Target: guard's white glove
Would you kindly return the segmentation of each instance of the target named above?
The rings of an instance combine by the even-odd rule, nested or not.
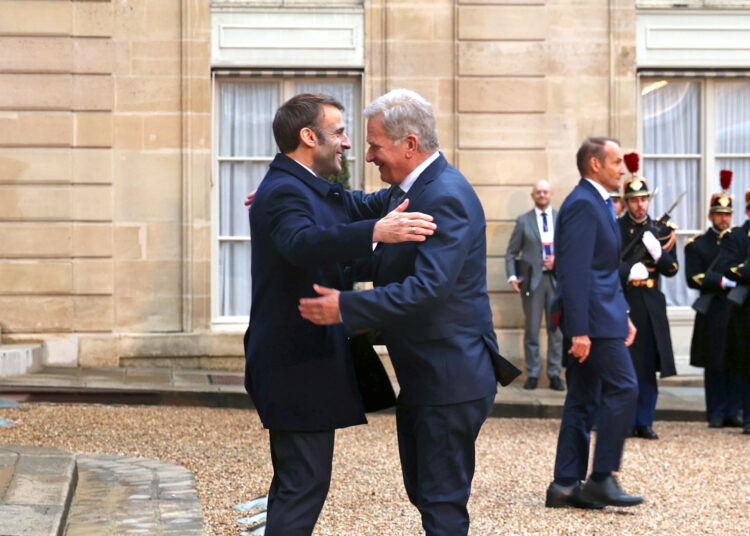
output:
[[[661,244],[657,238],[653,235],[651,231],[645,231],[642,237],[642,242],[653,259],[657,263],[662,254],[662,249]]]
[[[720,284],[721,288],[726,289],[733,288],[737,286],[736,282],[729,279],[724,276],[722,276],[720,282]]]
[[[633,265],[630,270],[628,278],[628,281],[639,281],[648,279],[649,275],[648,271],[646,267],[643,263],[639,262]]]

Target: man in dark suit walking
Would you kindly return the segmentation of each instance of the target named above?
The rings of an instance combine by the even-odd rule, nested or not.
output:
[[[524,389],[533,389],[537,388],[542,362],[540,354],[539,334],[541,319],[544,314],[547,331],[547,364],[546,371],[551,389],[563,392],[564,388],[560,375],[562,368],[562,335],[560,331],[552,328],[549,315],[555,288],[553,239],[557,212],[550,205],[552,194],[550,184],[545,180],[540,180],[534,185],[531,195],[535,205],[534,209],[519,216],[509,242],[505,257],[508,280],[515,292],[520,293],[525,316],[524,347],[526,374],[527,378]]]
[[[378,166],[382,180],[392,185],[391,198],[395,201],[407,197],[413,209],[432,214],[437,225],[436,234],[420,244],[382,245],[375,249],[374,289],[362,292],[341,292],[316,286],[321,298],[300,300],[302,316],[318,324],[343,324],[350,331],[362,328],[380,328],[400,384],[396,418],[402,473],[408,497],[421,513],[423,528],[428,536],[466,536],[469,526],[468,503],[475,462],[474,442],[492,407],[496,390],[496,379],[506,384],[521,372],[499,356],[486,286],[486,244],[484,211],[469,182],[440,154],[432,106],[419,95],[409,90],[395,90],[379,98],[366,109],[368,151],[366,160]]]
[[[255,195],[250,215],[252,242],[252,301],[249,326],[245,336],[246,369],[245,386],[254,402],[263,425],[268,428],[274,473],[269,492],[266,536],[306,536],[311,534],[329,489],[335,429],[366,423],[363,406],[354,378],[352,364],[343,327],[320,328],[302,319],[296,309],[300,298],[311,295],[313,283],[318,282],[343,290],[352,286],[344,264],[359,257],[372,258],[372,242],[420,241],[431,234],[434,226],[425,215],[404,213],[405,203],[379,220],[388,193],[387,189],[367,197],[360,192],[346,193],[340,185],[329,183],[319,175],[339,172],[343,149],[349,148],[339,101],[322,95],[302,94],[287,101],[276,113],[273,126],[275,140],[282,153],[276,156]],[[352,205],[356,200],[361,221],[352,222]]]
[[[621,239],[609,191],[618,188],[624,169],[622,152],[616,139],[595,136],[586,140],[577,152],[577,165],[582,178],[563,204],[559,213],[555,244],[558,283],[556,299],[562,311],[563,335],[571,341],[566,377],[568,388],[559,434],[553,481],[547,490],[546,507],[602,508],[606,505],[630,506],[642,503],[642,498],[625,494],[612,473],[619,470],[624,443],[629,431],[638,396],[637,380],[627,347],[635,338],[635,329],[628,316],[628,308],[619,278]],[[590,430],[597,411],[599,419],[592,474],[583,486],[588,466]]]

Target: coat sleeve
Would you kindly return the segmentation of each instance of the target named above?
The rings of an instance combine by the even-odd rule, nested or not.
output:
[[[393,283],[362,292],[345,291],[340,294],[340,307],[345,326],[350,331],[362,328],[380,328],[396,322],[401,318],[422,312],[436,306],[450,294],[463,267],[469,250],[476,241],[465,205],[457,197],[443,196],[437,198],[426,211],[433,216],[437,227],[436,233],[425,241],[418,244],[413,274],[398,283]]]
[[[589,306],[592,280],[591,273],[593,262],[598,220],[595,215],[593,205],[582,198],[573,202],[559,223],[556,247],[556,258],[558,282],[562,303],[566,333],[568,337],[589,335]],[[581,233],[580,229],[587,229],[586,233]]]
[[[516,270],[516,257],[523,247],[523,233],[522,226],[520,222],[520,218],[518,218],[510,238],[506,252],[505,260],[506,266],[506,272],[508,277],[517,275]]]
[[[288,183],[277,186],[268,192],[264,204],[266,208],[263,216],[268,218],[271,239],[278,250],[287,262],[300,267],[329,262],[345,262],[361,257],[372,257],[372,237],[375,220],[365,220],[353,223],[344,223],[328,226],[319,226],[315,220],[312,199],[302,191],[300,186]]]
[[[384,188],[377,192],[369,194],[362,191],[345,191],[345,197],[346,207],[352,221],[358,221],[370,219],[378,219],[384,215],[387,207],[390,188]]]

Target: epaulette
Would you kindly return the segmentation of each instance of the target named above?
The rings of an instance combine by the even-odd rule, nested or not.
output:
[[[700,235],[702,234],[698,233],[687,239],[685,243],[685,247],[686,247],[695,241]]]
[[[671,229],[676,230],[679,228],[673,223],[674,222],[668,221],[664,223],[664,225]]]

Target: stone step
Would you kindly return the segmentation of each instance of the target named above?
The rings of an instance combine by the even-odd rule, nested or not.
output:
[[[190,536],[203,536],[203,521],[193,475],[188,469],[174,464],[154,460],[122,456],[96,455],[79,455],[77,459],[78,473],[78,485],[71,504],[64,536],[114,536],[128,534]]]
[[[0,377],[13,376],[25,374],[41,370],[43,361],[43,352],[41,344],[0,344]]]
[[[76,485],[76,460],[74,455],[54,448],[13,445],[0,445],[0,536],[62,536],[65,519],[70,501]]]

